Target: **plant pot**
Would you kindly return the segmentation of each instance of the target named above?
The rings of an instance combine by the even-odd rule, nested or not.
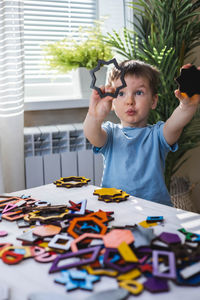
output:
[[[89,99],[91,94],[91,90],[90,86],[92,81],[92,78],[88,69],[81,67],[72,72],[72,73],[73,93],[74,97],[81,98],[85,98]],[[106,79],[107,68],[103,66],[104,67],[101,67],[99,71],[95,72],[96,79],[96,83],[95,85],[99,87],[102,85],[105,85]]]

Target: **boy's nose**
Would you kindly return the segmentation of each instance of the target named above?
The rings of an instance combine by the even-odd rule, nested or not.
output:
[[[135,104],[135,100],[133,96],[128,96],[126,99],[126,103],[130,105],[131,105]]]

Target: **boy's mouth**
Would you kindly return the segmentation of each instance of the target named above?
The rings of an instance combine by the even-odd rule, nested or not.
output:
[[[128,109],[126,112],[126,114],[131,116],[135,114],[136,112],[136,111],[132,109]]]

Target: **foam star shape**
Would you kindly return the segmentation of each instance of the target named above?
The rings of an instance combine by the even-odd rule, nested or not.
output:
[[[100,60],[98,60],[98,64],[97,65],[94,69],[90,70],[90,74],[92,78],[92,82],[91,83],[90,88],[95,89],[99,94],[101,98],[103,98],[109,96],[114,97],[112,98],[117,98],[119,92],[122,88],[126,87],[126,83],[124,77],[124,73],[123,68],[120,67],[117,62],[115,58],[108,61]],[[117,69],[121,70],[121,74],[120,78],[122,85],[116,88],[115,92],[113,93],[108,92],[104,93],[102,92],[100,88],[95,85],[96,83],[96,79],[95,72],[99,71],[102,65],[108,65],[113,63]]]
[[[185,93],[190,97],[191,97],[196,94],[200,94],[200,70],[198,70],[194,65],[189,68],[186,69],[186,68],[181,69],[181,73],[180,76],[175,79],[179,86],[179,90],[184,93]]]
[[[57,283],[64,284],[67,291],[70,291],[79,288],[87,290],[92,290],[93,288],[93,283],[99,280],[100,278],[99,276],[93,275],[88,274],[85,270],[63,270],[60,277],[55,279],[56,284]]]
[[[114,196],[118,196],[122,195],[122,190],[114,188],[100,188],[102,189],[98,189],[94,190],[93,194],[95,195],[112,197]]]

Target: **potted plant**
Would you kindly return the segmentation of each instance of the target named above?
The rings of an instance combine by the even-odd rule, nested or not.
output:
[[[111,48],[108,44],[103,41],[101,30],[101,22],[95,22],[95,26],[84,30],[80,28],[79,30],[80,42],[73,39],[63,39],[59,41],[52,43],[47,44],[44,48],[45,57],[45,61],[48,67],[52,69],[56,69],[60,73],[66,73],[72,71],[72,77],[75,94],[77,97],[81,97],[85,98],[88,97],[90,92],[89,89],[91,78],[88,70],[96,67],[99,59],[108,60],[112,58]],[[98,74],[98,78],[101,74],[101,76],[106,77],[106,68],[103,66]]]
[[[179,70],[190,55],[194,53],[196,47],[200,45],[200,24],[199,20],[200,12],[200,1],[183,0],[185,1],[175,0],[139,0],[136,2],[129,2],[129,7],[132,11],[134,23],[132,32],[130,29],[124,28],[122,35],[114,31],[105,38],[108,44],[115,48],[117,53],[128,59],[140,59],[156,66],[161,72],[161,83],[159,91],[159,101],[156,111],[153,110],[149,118],[149,123],[152,124],[160,120],[166,121],[172,113],[175,108],[178,104],[178,102],[174,95],[174,90],[178,87],[173,78],[178,77]],[[184,162],[189,158],[185,156],[191,149],[199,146],[200,136],[200,112],[197,112],[193,119],[185,128],[179,140],[179,148],[177,152],[173,153],[169,153],[166,162],[165,179],[167,185],[170,191],[170,186],[173,176],[180,168]]]

